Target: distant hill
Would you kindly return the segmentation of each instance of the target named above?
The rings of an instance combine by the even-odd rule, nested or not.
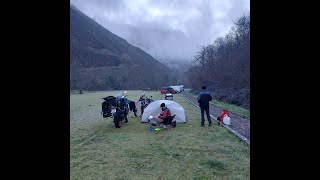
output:
[[[158,88],[175,83],[175,76],[170,69],[139,48],[131,45],[125,40],[111,32],[87,16],[71,4],[70,9],[70,89],[77,89],[99,90],[106,89],[138,89],[143,87]]]

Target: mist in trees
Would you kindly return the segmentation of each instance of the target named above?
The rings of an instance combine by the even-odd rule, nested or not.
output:
[[[220,100],[224,100],[237,105],[242,105],[247,108],[250,108],[250,16],[246,15],[243,15],[235,21],[231,29],[224,37],[220,37],[215,40],[214,43],[201,47],[195,57],[194,64],[189,66],[186,75],[193,89],[201,89],[201,86],[206,85],[211,89],[213,95]]]

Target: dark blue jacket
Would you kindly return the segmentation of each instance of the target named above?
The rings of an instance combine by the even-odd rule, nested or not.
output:
[[[205,90],[201,91],[198,95],[198,98],[197,98],[200,108],[205,109],[209,109],[209,101],[213,100],[212,99],[212,96],[211,96],[209,91]]]

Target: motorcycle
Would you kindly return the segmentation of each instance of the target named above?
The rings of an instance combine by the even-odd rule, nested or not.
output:
[[[151,99],[152,97],[151,95],[150,98],[146,97],[144,92],[143,94],[139,99],[140,102],[141,100],[141,114],[143,114],[144,110],[150,103],[154,102],[155,101]]]
[[[127,106],[129,106],[123,101],[118,101],[116,97],[112,96],[109,96],[102,99],[106,100],[102,103],[102,109],[101,113],[105,119],[109,117],[114,119],[114,123],[116,128],[120,128],[122,126],[123,122],[123,120],[126,124],[128,122],[127,115],[129,110]]]

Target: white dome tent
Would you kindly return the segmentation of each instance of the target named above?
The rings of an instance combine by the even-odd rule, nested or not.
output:
[[[171,100],[158,100],[149,104],[144,111],[143,115],[142,116],[141,122],[148,122],[148,118],[151,114],[151,116],[156,116],[157,114],[162,112],[160,105],[165,102],[165,106],[169,108],[172,116],[175,115],[176,115],[173,121],[186,123],[185,109],[179,104]]]

